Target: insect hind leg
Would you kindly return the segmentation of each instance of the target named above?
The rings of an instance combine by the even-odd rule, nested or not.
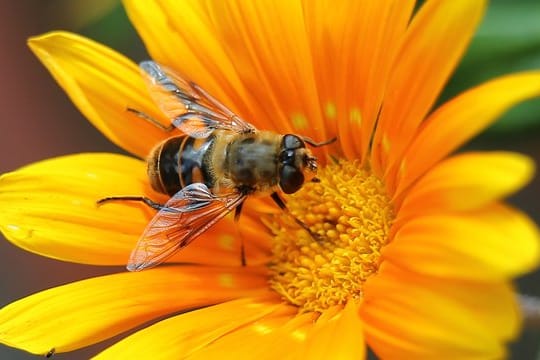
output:
[[[98,206],[100,206],[106,203],[116,201],[136,201],[141,202],[153,209],[158,211],[167,208],[165,205],[155,202],[147,197],[139,196],[114,196],[112,197],[106,197],[101,199],[96,202]]]
[[[149,115],[136,109],[135,109],[128,107],[125,109],[129,112],[133,113],[138,117],[157,127],[161,130],[165,132],[169,132],[173,131],[176,127],[172,124],[168,126],[166,126],[161,123],[157,120]]]

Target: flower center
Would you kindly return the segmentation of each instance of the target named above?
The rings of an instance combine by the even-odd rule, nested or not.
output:
[[[288,214],[280,215],[269,225],[275,236],[272,248],[273,259],[270,265],[270,279],[271,287],[289,302],[300,307],[302,311],[321,311],[331,306],[345,303],[349,298],[362,298],[363,283],[373,274],[377,272],[380,262],[380,249],[385,245],[394,216],[391,204],[381,181],[368,170],[361,168],[357,162],[340,161],[319,171],[318,176],[321,182],[305,184],[302,190],[287,198],[287,205],[293,215],[307,225],[313,233],[321,237],[317,240],[305,230],[300,228]]]

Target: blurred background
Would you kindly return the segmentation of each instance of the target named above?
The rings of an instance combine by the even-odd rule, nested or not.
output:
[[[148,57],[118,0],[95,0],[91,2],[82,0],[25,0],[11,1],[3,0],[0,6],[0,173],[11,171],[32,162],[65,154],[97,151],[124,152],[110,143],[85,120],[26,46],[26,39],[30,36],[59,29],[76,32],[108,45],[138,62]],[[540,69],[540,0],[493,0],[465,58],[441,97],[442,101],[465,89],[498,75],[526,69]],[[86,266],[55,261],[24,252],[0,237],[0,307],[38,291],[70,282],[119,270],[114,268]],[[517,151],[533,157],[538,164],[540,160],[540,100],[532,100],[513,109],[488,131],[466,146],[475,149],[499,149]],[[540,180],[538,176],[528,187],[508,201],[524,210],[540,223]],[[526,330],[512,348],[512,359],[539,359],[540,330]],[[540,273],[536,273],[519,280],[517,286],[522,293],[540,296]],[[71,353],[54,355],[58,359],[87,359],[112,343],[113,340]],[[39,357],[0,345],[0,359],[35,359]]]

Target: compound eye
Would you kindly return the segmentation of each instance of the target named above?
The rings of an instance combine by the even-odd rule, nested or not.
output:
[[[279,160],[281,163],[290,165],[293,164],[295,155],[295,151],[293,150],[283,150],[279,155]]]
[[[282,148],[285,149],[292,149],[305,148],[305,144],[303,140],[298,137],[298,136],[290,134],[284,135],[284,136],[282,140]]]
[[[289,165],[284,165],[280,172],[280,178],[279,185],[283,192],[287,194],[292,194],[299,190],[302,186],[304,182],[304,177],[303,173],[293,166]]]

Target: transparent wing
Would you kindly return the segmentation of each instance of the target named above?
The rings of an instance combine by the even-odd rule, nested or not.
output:
[[[172,70],[153,61],[144,61],[139,64],[153,99],[167,117],[171,119],[173,125],[191,137],[200,138],[208,137],[213,130],[222,129],[244,133],[255,132],[255,128],[250,124],[239,117],[192,81],[183,78]]]
[[[195,183],[187,186],[173,196],[149,223],[131,254],[127,267],[128,271],[138,271],[158,265],[174,253],[188,245],[193,240],[233,210],[245,199],[245,195],[238,193],[233,193],[221,196],[215,195],[203,183]]]

